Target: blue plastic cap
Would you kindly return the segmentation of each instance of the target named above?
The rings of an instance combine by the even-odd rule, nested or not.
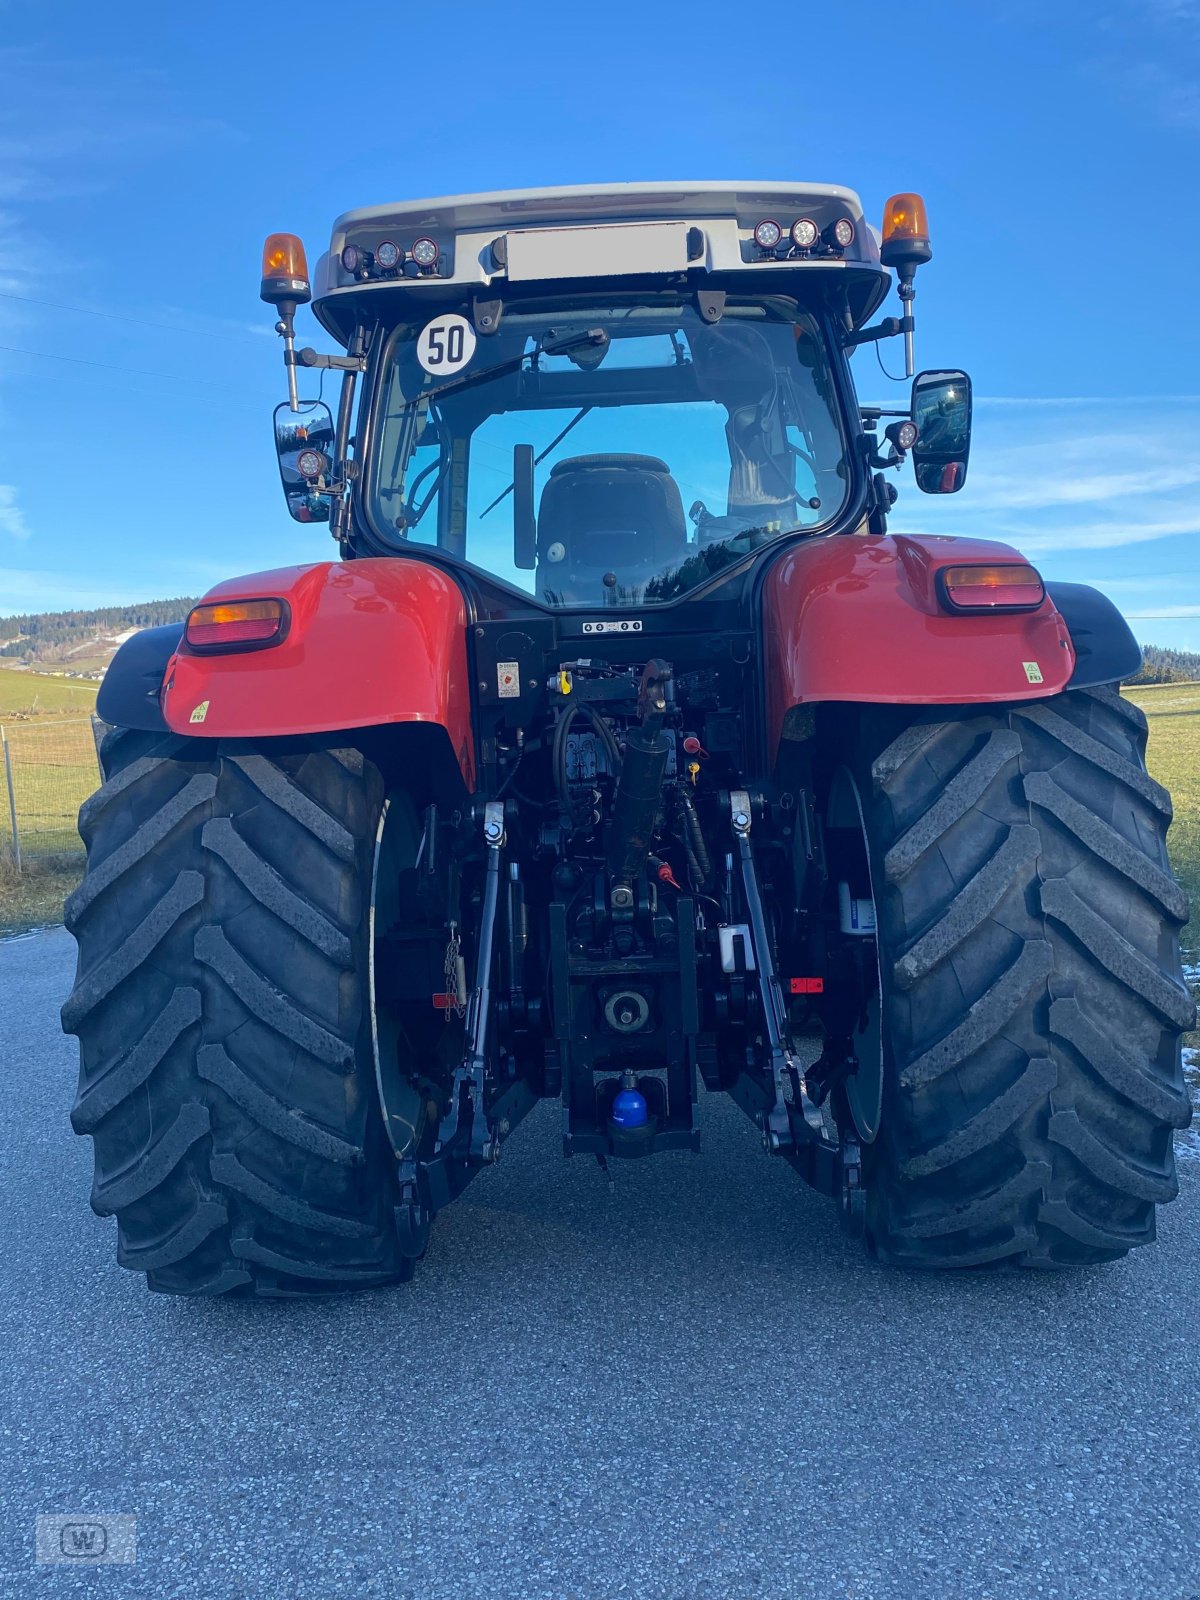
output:
[[[621,1089],[614,1099],[611,1116],[613,1124],[622,1128],[634,1128],[644,1126],[648,1119],[647,1099],[636,1089]]]

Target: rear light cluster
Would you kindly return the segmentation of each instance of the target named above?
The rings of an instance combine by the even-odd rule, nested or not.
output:
[[[281,599],[256,599],[251,600],[203,604],[194,608],[189,615],[185,627],[185,642],[190,649],[203,653],[261,648],[280,642],[286,634],[290,610]]]
[[[941,597],[947,608],[955,612],[1030,611],[1041,605],[1045,597],[1044,584],[1038,572],[1027,563],[1007,563],[954,566],[942,569],[938,575]]]
[[[441,256],[440,245],[433,239],[422,235],[406,250],[391,239],[382,241],[372,250],[353,243],[345,245],[340,254],[340,264],[346,273],[361,280],[400,275],[408,264],[419,274],[432,273],[436,268]]]
[[[788,235],[792,251],[802,253],[817,251],[828,254],[840,254],[853,243],[856,235],[854,223],[847,217],[838,218],[822,231],[814,219],[804,216],[792,223]],[[775,219],[764,219],[755,226],[753,235],[755,243],[765,253],[774,254],[784,241],[784,228]]]

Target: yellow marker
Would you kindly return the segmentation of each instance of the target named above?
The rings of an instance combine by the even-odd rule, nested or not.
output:
[[[697,779],[700,769],[700,765],[697,761],[692,761],[687,764],[686,769],[689,779],[693,786],[696,784]]]
[[[572,691],[572,677],[569,671],[564,670],[560,670],[559,677],[559,692],[564,696],[569,695]]]
[[[204,700],[197,705],[193,710],[188,721],[192,724],[204,723],[209,709],[210,701]]]
[[[1038,663],[1028,661],[1023,663],[1024,670],[1028,681],[1032,684],[1039,684],[1044,681],[1042,672]]]

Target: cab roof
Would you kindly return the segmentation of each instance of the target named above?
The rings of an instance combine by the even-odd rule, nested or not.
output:
[[[505,260],[507,240],[514,237],[525,260],[521,280],[561,278],[608,280],[670,272],[673,249],[690,279],[753,271],[759,278],[838,270],[855,279],[850,305],[855,322],[864,320],[886,294],[889,276],[879,263],[878,236],[865,220],[859,195],[843,186],[814,183],[747,180],[743,181],[630,183],[511,190],[432,198],[365,207],[343,213],[334,224],[329,250],[316,267],[313,310],[326,329],[345,341],[366,295],[409,301],[444,300],[446,288],[499,292],[518,277]],[[785,249],[793,221],[810,216],[822,230],[844,216],[854,224],[854,242],[842,254],[810,259],[773,259],[755,246],[753,229],[766,218],[780,223]],[[362,277],[345,271],[340,256],[347,244],[372,254],[387,239],[407,255],[418,238],[434,240],[440,252],[436,269],[419,273],[411,261],[397,272]],[[544,272],[528,269],[541,245],[550,264]],[[542,231],[559,234],[562,250],[532,236]],[[578,263],[563,274],[564,251]],[[579,229],[578,244],[567,236]]]
[[[390,226],[429,229],[439,226],[451,229],[482,227],[500,228],[587,221],[723,216],[754,213],[757,219],[796,207],[803,215],[805,202],[839,205],[856,223],[864,217],[857,193],[842,186],[812,183],[756,181],[691,182],[673,181],[534,188],[451,196],[359,208],[342,214],[334,224],[334,239],[365,227]]]

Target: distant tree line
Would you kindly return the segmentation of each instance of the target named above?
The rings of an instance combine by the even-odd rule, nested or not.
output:
[[[1128,681],[1134,684],[1161,684],[1200,680],[1200,653],[1148,645],[1143,645],[1143,666],[1136,676]]]
[[[130,605],[0,617],[0,656],[19,659],[30,664],[53,664],[66,662],[77,648],[129,630],[182,621],[196,602],[194,598],[182,597]]]

